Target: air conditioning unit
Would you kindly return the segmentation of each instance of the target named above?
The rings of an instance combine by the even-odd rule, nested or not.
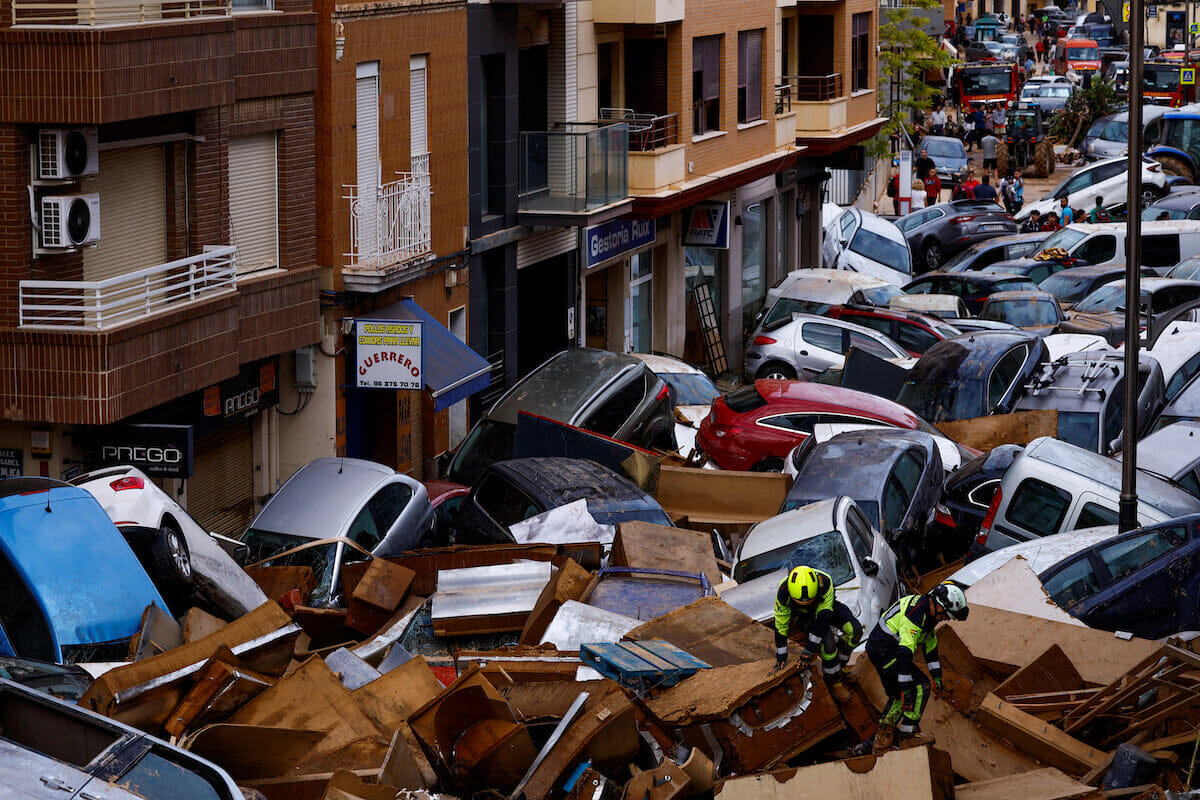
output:
[[[96,128],[78,128],[74,129],[43,129],[38,132],[37,166],[38,180],[56,180],[77,178],[98,173],[98,134]]]
[[[100,239],[100,216],[99,193],[43,196],[40,201],[40,244],[43,249],[60,249],[97,243]]]

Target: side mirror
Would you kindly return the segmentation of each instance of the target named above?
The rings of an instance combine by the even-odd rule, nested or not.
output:
[[[249,564],[250,560],[250,552],[248,546],[242,545],[234,549],[232,556],[236,563],[240,566],[245,566]]]
[[[867,557],[862,560],[861,564],[863,572],[869,577],[873,577],[877,575],[880,569],[879,564],[869,557]]]

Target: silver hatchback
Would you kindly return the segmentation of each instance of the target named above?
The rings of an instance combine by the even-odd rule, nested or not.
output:
[[[745,354],[744,371],[748,378],[802,379],[807,380],[829,368],[843,366],[846,352],[852,347],[884,359],[901,359],[911,361],[910,354],[884,334],[859,325],[827,317],[796,313],[790,319],[780,319],[760,327],[752,338]]]

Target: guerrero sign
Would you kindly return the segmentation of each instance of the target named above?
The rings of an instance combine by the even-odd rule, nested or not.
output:
[[[356,368],[356,387],[362,388],[423,389],[422,362],[422,323],[418,321],[373,320],[358,320],[355,324],[357,361]]]

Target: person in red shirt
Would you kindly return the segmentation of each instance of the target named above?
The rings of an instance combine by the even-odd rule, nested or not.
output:
[[[1057,213],[1053,211],[1047,213],[1045,220],[1042,225],[1041,230],[1045,232],[1053,232],[1058,230],[1062,227],[1059,223],[1059,219]]]
[[[936,169],[931,167],[927,169],[926,173],[923,180],[925,189],[926,199],[926,208],[940,202],[941,184],[936,172]]]

